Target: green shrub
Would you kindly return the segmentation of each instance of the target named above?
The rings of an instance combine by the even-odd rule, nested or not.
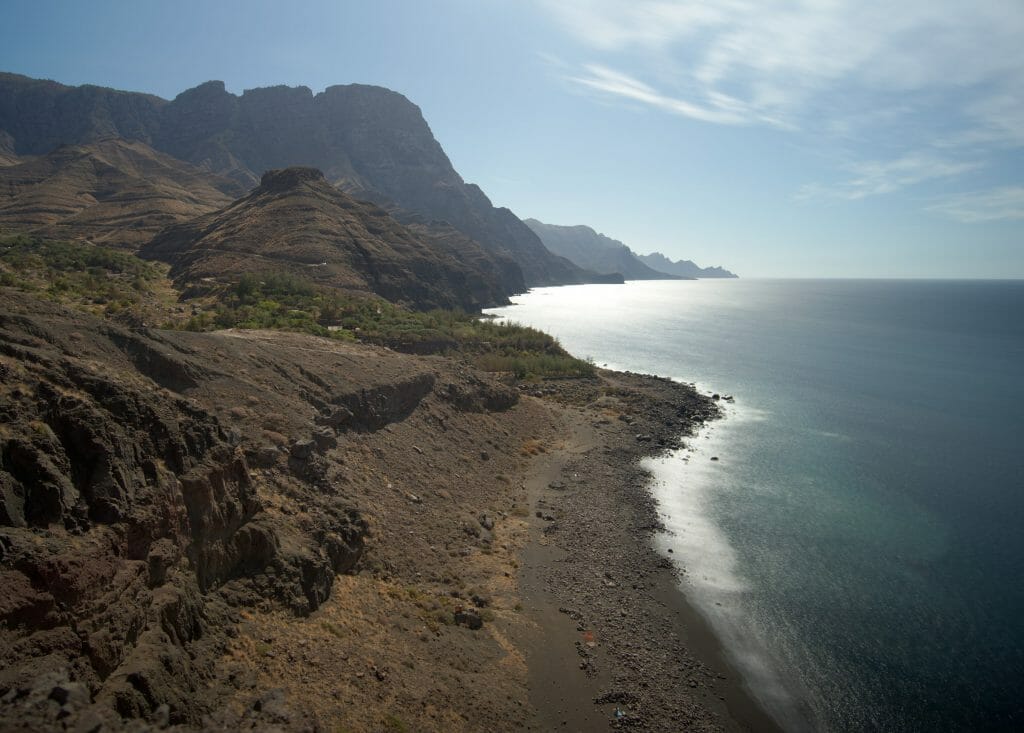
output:
[[[513,323],[499,323],[457,310],[414,311],[373,297],[348,295],[329,288],[322,288],[289,273],[269,272],[247,274],[223,291],[210,309],[189,319],[183,328],[200,331],[227,328],[292,330],[338,339],[357,340],[415,353],[436,353],[464,357],[483,370],[510,374],[519,379],[551,377],[584,377],[594,375],[594,364],[570,356],[553,337],[539,330]]]
[[[0,285],[38,292],[53,300],[107,306],[106,310],[115,312],[127,309],[140,302],[165,275],[162,266],[141,260],[131,253],[85,243],[48,240],[28,235],[10,235],[0,237]]]
[[[443,354],[464,358],[482,370],[509,374],[519,379],[591,376],[595,371],[592,363],[569,356],[554,337],[536,329],[513,323],[500,323],[458,310],[413,311],[374,297],[350,295],[331,288],[320,287],[299,276],[281,270],[243,274],[235,284],[223,288],[211,297],[192,301],[194,313],[186,322],[171,322],[166,325],[196,332],[230,328],[291,330],[342,340],[357,340],[408,352]],[[145,302],[165,276],[166,266],[144,261],[130,253],[84,243],[52,241],[24,235],[0,237],[0,285],[39,292],[54,300],[74,303],[112,315],[128,311]]]

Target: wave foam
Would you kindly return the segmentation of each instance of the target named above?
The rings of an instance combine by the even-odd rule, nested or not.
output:
[[[713,628],[728,656],[741,672],[752,692],[786,730],[803,730],[809,728],[799,702],[779,672],[745,601],[751,583],[743,575],[737,551],[714,519],[713,494],[722,485],[727,467],[710,460],[710,456],[727,455],[728,435],[738,425],[766,420],[768,412],[746,407],[727,405],[728,421],[703,428],[687,447],[662,457],[644,459],[643,465],[652,475],[650,488],[659,508],[666,529],[654,539],[656,549],[673,561],[682,574],[682,590]],[[715,426],[728,426],[716,431]]]

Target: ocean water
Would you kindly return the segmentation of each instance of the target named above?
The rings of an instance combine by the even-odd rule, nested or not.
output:
[[[794,730],[1024,730],[1024,281],[806,281],[708,280],[645,282],[535,289],[493,313],[553,332],[570,351],[610,367],[670,376],[736,398],[725,414],[680,451],[648,461],[668,531],[656,541],[686,568],[683,590],[710,621],[753,692],[786,728]]]

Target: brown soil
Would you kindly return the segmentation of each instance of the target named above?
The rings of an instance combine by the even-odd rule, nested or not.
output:
[[[687,387],[648,377],[605,372],[596,380],[568,380],[527,387],[519,406],[497,418],[482,416],[441,436],[416,431],[411,421],[389,427],[382,444],[373,439],[347,447],[345,463],[362,463],[373,478],[360,492],[372,498],[374,536],[364,573],[340,578],[331,599],[306,620],[280,612],[248,615],[225,663],[261,670],[253,690],[282,685],[295,706],[315,711],[326,730],[493,731],[503,730],[588,731],[634,727],[641,730],[776,730],[776,726],[747,695],[704,622],[681,598],[676,571],[652,550],[649,539],[657,522],[638,457],[672,446],[681,433],[715,412],[710,403]],[[481,603],[482,629],[472,630],[452,623],[453,611]],[[482,512],[496,520],[490,543],[475,536]],[[242,690],[233,703],[241,708],[254,691]],[[404,494],[411,489],[423,502],[411,504]]]

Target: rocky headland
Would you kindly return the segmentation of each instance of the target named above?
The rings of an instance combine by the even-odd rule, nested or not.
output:
[[[568,226],[548,224],[535,219],[525,219],[524,223],[534,231],[549,250],[565,257],[579,266],[601,273],[618,273],[628,280],[680,279],[679,276],[658,271],[644,264],[630,248],[622,242],[600,234],[590,227],[582,225]]]
[[[719,266],[702,268],[689,260],[674,261],[657,252],[646,255],[639,255],[622,242],[599,233],[586,225],[566,226],[549,224],[533,219],[525,219],[524,223],[534,231],[549,250],[570,260],[579,266],[601,274],[618,273],[628,280],[736,278],[735,274]]]

